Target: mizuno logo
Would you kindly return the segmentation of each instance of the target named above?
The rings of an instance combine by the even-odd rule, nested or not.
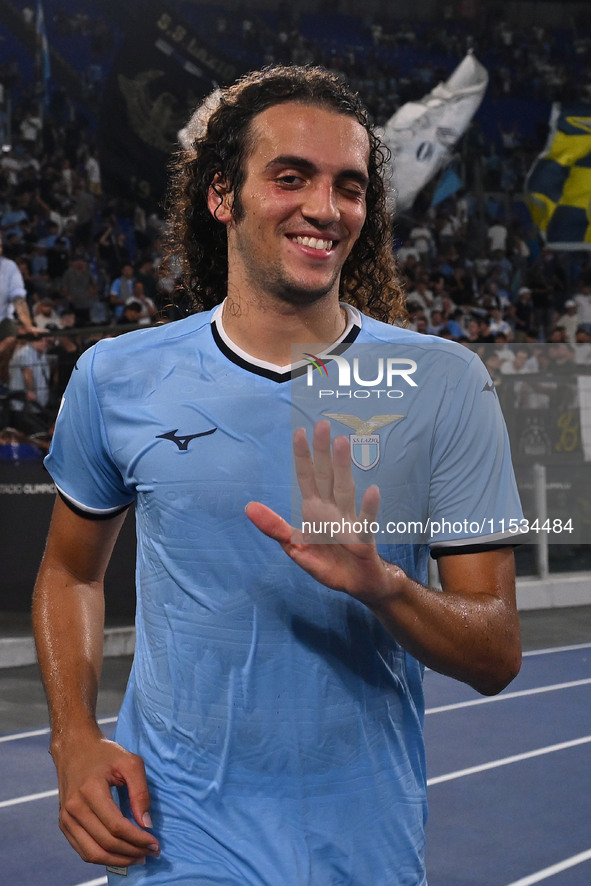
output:
[[[187,451],[188,449],[189,442],[196,438],[209,435],[215,432],[218,428],[212,428],[210,430],[196,434],[179,436],[177,435],[178,429],[172,430],[164,434],[156,435],[157,438],[165,439],[169,439],[177,445],[179,451]]]
[[[486,391],[490,392],[495,393],[495,388],[494,384],[491,380],[483,386],[482,391]]]

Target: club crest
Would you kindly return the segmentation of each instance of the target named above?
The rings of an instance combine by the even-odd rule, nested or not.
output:
[[[349,435],[352,462],[360,469],[366,471],[371,469],[380,461],[380,436],[372,432],[389,425],[405,417],[404,415],[377,415],[365,420],[350,414],[335,414],[323,413],[326,417],[345,425],[356,432]]]

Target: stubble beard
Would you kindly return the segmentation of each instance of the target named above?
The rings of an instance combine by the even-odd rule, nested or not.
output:
[[[339,290],[340,270],[336,272],[322,285],[305,285],[295,278],[287,276],[281,265],[277,264],[267,268],[264,274],[248,273],[249,281],[254,291],[259,293],[262,298],[268,297],[281,304],[296,307],[304,307],[312,305],[322,300],[332,293]]]

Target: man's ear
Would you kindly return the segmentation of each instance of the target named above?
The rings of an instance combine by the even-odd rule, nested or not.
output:
[[[224,224],[228,224],[232,219],[233,215],[232,211],[233,207],[233,193],[219,174],[216,174],[208,191],[208,208],[215,219]]]

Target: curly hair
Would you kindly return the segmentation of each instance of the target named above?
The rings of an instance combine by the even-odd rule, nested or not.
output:
[[[240,195],[246,172],[246,160],[250,154],[253,118],[268,108],[286,102],[296,102],[316,106],[354,117],[367,131],[370,147],[368,167],[369,182],[366,195],[366,222],[342,269],[340,281],[340,297],[371,316],[386,322],[404,323],[406,319],[403,293],[397,274],[392,250],[390,218],[386,208],[384,176],[389,154],[374,131],[363,103],[335,74],[316,66],[278,66],[248,74],[229,87],[216,91],[202,104],[180,136],[182,147],[171,160],[171,177],[167,200],[168,232],[166,238],[165,273],[173,272],[180,284],[179,295],[188,295],[193,310],[208,310],[221,302],[226,296],[228,273],[226,226],[215,222],[208,207],[208,191],[215,180],[224,181],[224,188],[234,193],[234,217],[240,219]]]

